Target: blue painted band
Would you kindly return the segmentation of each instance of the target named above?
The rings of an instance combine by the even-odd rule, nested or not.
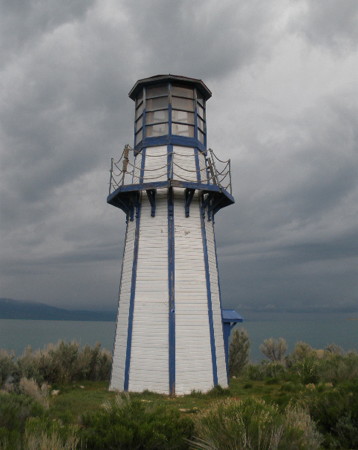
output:
[[[196,148],[194,149],[195,163],[197,175],[197,182],[200,183],[201,181],[200,160],[199,162],[199,150]]]
[[[204,257],[205,270],[206,280],[207,296],[208,306],[208,317],[209,323],[210,341],[212,360],[213,382],[215,387],[218,383],[217,363],[216,354],[216,348],[214,331],[212,303],[211,288],[210,276],[208,255],[207,240],[205,218],[205,211],[202,202],[200,206],[201,212],[200,216],[201,218],[201,223],[202,237]]]
[[[128,392],[129,385],[130,365],[131,355],[132,335],[133,327],[134,305],[135,301],[136,281],[137,268],[138,256],[140,223],[141,203],[140,198],[136,207],[136,224],[134,244],[131,285],[130,301],[128,319],[127,341],[126,356],[125,364],[124,385],[124,390]]]
[[[145,165],[146,155],[147,149],[143,149],[142,154],[141,166],[140,175],[139,183],[142,184],[144,183],[144,175]]]
[[[176,135],[162,135],[164,136],[152,137],[146,137],[139,143],[135,147],[136,151],[140,152],[142,148],[154,146],[170,145],[174,145],[192,147],[197,147],[200,151],[206,152],[206,146],[202,144],[199,140],[191,137],[180,136]]]
[[[175,251],[174,232],[175,234],[174,225],[174,208],[173,189],[169,187],[168,194],[168,271],[168,279],[169,301],[169,356],[169,391],[171,395],[175,395],[175,353],[176,349],[175,332]]]

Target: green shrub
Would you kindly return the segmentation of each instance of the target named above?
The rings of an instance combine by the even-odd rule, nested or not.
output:
[[[301,362],[307,359],[308,358],[316,358],[317,354],[315,350],[308,344],[304,342],[300,341],[298,342],[297,342],[293,351],[286,359],[286,363],[288,367],[290,367],[295,364],[299,362]]]
[[[44,408],[38,403],[30,397],[20,394],[0,393],[0,428],[6,429],[10,431],[23,431],[24,429],[27,418],[32,417],[43,417],[45,413]]]
[[[10,430],[6,429],[8,428],[0,427],[0,450],[11,450],[21,448],[21,435],[19,431],[15,430]]]
[[[213,398],[220,397],[226,397],[231,395],[230,389],[226,388],[222,388],[220,385],[216,385],[208,392],[205,395],[209,397],[215,397]]]
[[[56,344],[49,344],[44,349],[33,352],[31,348],[27,348],[24,353],[18,360],[19,375],[26,378],[33,379],[39,384],[46,382],[52,384],[63,384],[79,380],[104,381],[109,380],[112,361],[111,356],[109,352],[101,348],[100,344],[96,344],[94,347],[86,346],[81,348],[78,342],[67,342],[61,341]]]
[[[319,371],[320,373],[319,367],[320,365],[318,359],[314,357],[307,357],[297,362],[292,368],[292,372],[293,370],[299,377],[300,381],[304,384],[314,383],[314,384],[319,382],[320,378]]]
[[[320,377],[322,381],[331,382],[335,384],[346,381],[351,380],[353,381],[358,379],[358,354],[355,352],[350,352],[344,355],[337,353],[325,352],[323,359],[320,361],[319,366]]]
[[[9,377],[13,376],[16,370],[16,364],[14,360],[14,354],[1,349],[0,350],[0,388],[1,388]]]
[[[218,404],[199,418],[196,429],[198,434],[197,438],[194,442],[195,448],[224,450],[237,449],[263,449],[261,450],[319,448],[321,438],[307,412],[298,408],[288,407],[284,414],[280,413],[277,405],[268,404],[253,397],[242,401],[227,400]]]
[[[201,449],[215,449],[219,450],[250,449],[272,450],[279,449],[319,449],[321,438],[307,412],[299,408],[288,407],[284,414],[280,413],[277,406],[252,397],[242,401],[227,400],[218,404],[199,418],[196,426],[197,438],[194,442],[195,447]]]
[[[244,368],[249,362],[249,354],[250,344],[248,335],[246,330],[242,329],[235,329],[232,335],[229,350],[229,372],[230,376],[239,376],[242,372]]]
[[[325,446],[335,448],[358,448],[358,381],[353,382],[348,382],[337,387],[323,392],[314,391],[308,402],[309,409],[312,417],[318,425],[319,430],[325,437]]]
[[[137,400],[131,400],[129,396],[121,395],[116,397],[114,402],[107,404],[105,408],[99,411],[85,414],[82,419],[83,428],[81,432],[81,437],[86,448],[91,449],[180,449],[189,448],[186,440],[192,437],[194,424],[191,419],[181,417],[179,412],[154,405],[149,405]]]
[[[281,338],[278,339],[270,338],[264,340],[260,347],[260,351],[269,359],[274,362],[283,361],[285,354],[287,350],[287,343],[285,339]]]
[[[79,443],[78,433],[79,427],[75,425],[65,425],[59,421],[46,418],[29,418],[26,423],[24,438],[24,447],[28,450],[46,450],[50,449],[63,450],[75,450]]]
[[[277,381],[285,378],[287,373],[285,366],[282,362],[271,362],[263,361],[258,364],[251,364],[246,367],[243,373],[244,377],[248,378],[249,380],[258,381],[262,381],[268,378],[270,379],[274,379]]]

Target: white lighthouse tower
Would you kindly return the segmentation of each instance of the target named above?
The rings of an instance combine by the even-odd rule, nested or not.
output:
[[[221,305],[214,227],[214,215],[222,208],[235,202],[231,194],[230,161],[224,162],[217,159],[206,143],[206,103],[212,93],[201,80],[173,75],[159,75],[137,81],[128,95],[135,101],[134,148],[126,146],[118,163],[112,160],[110,190],[107,202],[123,210],[126,215],[127,223],[119,293],[119,304],[110,389],[139,392],[146,390],[169,394],[185,394],[195,390],[207,391],[216,385],[227,386],[227,337],[223,330],[224,326]],[[240,321],[232,317],[229,322]]]

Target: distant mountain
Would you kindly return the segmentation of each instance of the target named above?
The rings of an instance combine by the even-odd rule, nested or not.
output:
[[[116,317],[115,312],[105,311],[70,310],[56,307],[41,303],[22,301],[4,298],[0,298],[0,319],[16,319],[39,320],[61,320],[84,321],[115,321]]]

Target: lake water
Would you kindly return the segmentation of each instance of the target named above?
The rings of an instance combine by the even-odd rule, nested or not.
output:
[[[289,351],[293,351],[295,342],[302,341],[306,342],[315,348],[323,348],[332,343],[339,345],[345,350],[358,350],[358,320],[351,320],[345,316],[340,317],[334,316],[309,318],[297,316],[293,317],[281,315],[268,320],[249,320],[238,326],[246,329],[249,334],[251,346],[251,360],[256,362],[264,358],[258,349],[264,339],[271,337],[277,338],[281,337],[285,338],[289,346]],[[47,321],[43,320],[10,320],[0,319],[0,348],[12,350],[18,355],[22,353],[25,347],[30,346],[34,349],[42,348],[49,343],[55,343],[59,340],[76,340],[82,345],[93,345],[97,342],[101,343],[102,347],[112,350],[116,323],[110,322]]]

